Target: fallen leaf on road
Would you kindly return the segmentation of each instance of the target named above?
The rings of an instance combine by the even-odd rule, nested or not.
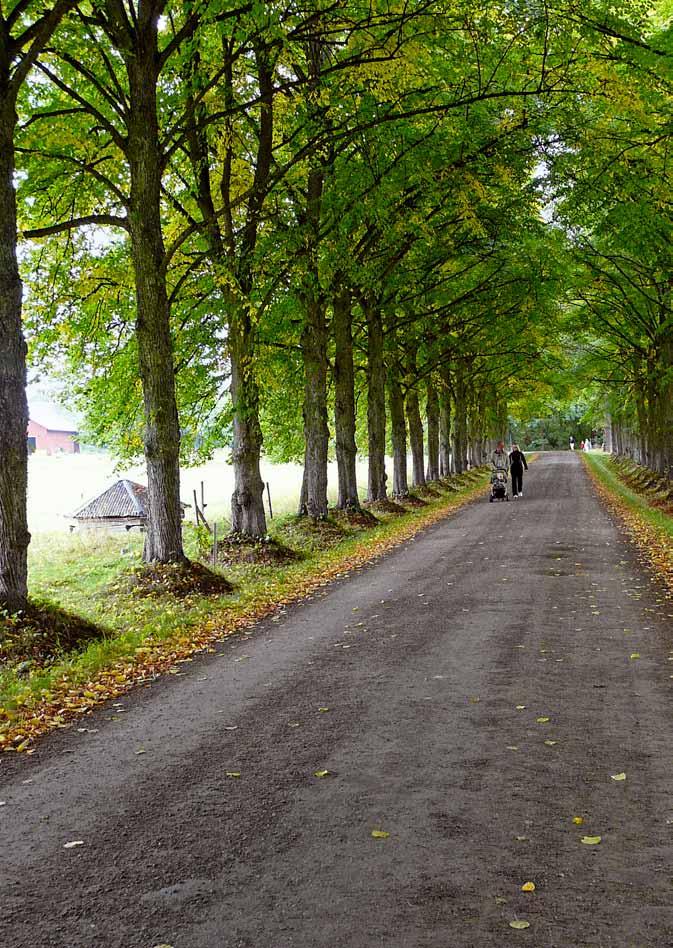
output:
[[[509,922],[509,926],[514,929],[519,930],[524,930],[530,927],[530,923],[528,921],[520,920],[514,920]]]
[[[503,897],[499,896],[495,896],[495,903],[498,905],[503,905],[507,903],[507,899]]]
[[[584,821],[584,818],[580,816],[574,816],[572,820],[574,824],[579,826],[583,825]]]
[[[314,776],[318,778],[322,778],[326,777],[330,773],[327,769],[322,769],[315,772],[314,771]]]
[[[224,729],[230,731],[232,731],[238,729],[238,726],[224,726]]]
[[[300,722],[290,722],[288,725],[289,727],[296,728],[300,726]]]
[[[529,881],[524,883],[521,887],[521,891],[526,892],[531,892],[535,891],[536,887],[533,882]]]
[[[328,707],[319,707],[318,710],[320,712],[327,712],[331,709]]]
[[[84,840],[74,840],[64,844],[63,848],[69,849],[77,847],[84,845]]]
[[[626,774],[623,772],[617,774],[611,775],[611,780],[620,782],[626,780]]]
[[[513,751],[518,751],[518,746],[510,745],[506,747],[508,748],[506,749]]]
[[[240,772],[226,772],[226,776],[230,778],[240,778],[241,774]]]
[[[520,836],[515,836],[515,839],[518,841],[527,841],[530,839],[526,836]]]
[[[524,705],[517,705],[516,708],[516,710],[523,710],[527,707]]]
[[[556,745],[559,742],[552,740],[546,740],[545,739],[544,744],[551,747]]]
[[[630,654],[630,659],[635,660],[633,659],[638,659],[641,657],[639,652],[634,652]]]
[[[143,748],[136,750],[135,753],[137,755],[145,754],[146,753],[145,749],[141,749]]]
[[[588,845],[597,845],[601,843],[601,836],[585,836],[581,838],[581,843]]]
[[[550,720],[550,718],[545,716],[541,716],[536,719],[537,723],[548,723]]]
[[[376,839],[382,839],[389,838],[390,833],[385,831],[375,829],[371,831],[371,836]]]
[[[480,702],[480,698],[476,696],[470,696],[468,700],[469,700],[470,703],[475,704]]]

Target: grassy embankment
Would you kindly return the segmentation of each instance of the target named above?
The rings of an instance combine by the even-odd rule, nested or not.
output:
[[[626,526],[630,538],[636,546],[643,561],[659,575],[673,593],[673,485],[644,468],[627,459],[617,459],[606,455],[589,454],[583,456],[589,472],[598,491],[606,504]]]
[[[380,522],[372,528],[337,520],[311,530],[306,522],[290,516],[273,520],[270,533],[274,540],[296,552],[295,558],[279,566],[243,562],[213,568],[227,577],[234,587],[229,595],[190,595],[179,598],[167,592],[146,597],[129,587],[128,575],[141,564],[142,537],[138,535],[55,535],[39,537],[31,552],[31,588],[33,600],[49,608],[54,606],[81,617],[96,626],[96,634],[73,649],[56,649],[45,659],[37,648],[8,647],[13,630],[5,624],[5,661],[0,666],[0,747],[30,753],[35,737],[54,727],[67,726],[70,719],[160,673],[177,671],[176,663],[275,610],[282,605],[300,598],[322,584],[370,561],[485,491],[488,477],[480,470],[454,479],[437,493],[425,495],[426,506],[408,509],[401,515],[375,511]],[[197,558],[203,537],[190,525],[185,525],[185,539],[188,556]]]

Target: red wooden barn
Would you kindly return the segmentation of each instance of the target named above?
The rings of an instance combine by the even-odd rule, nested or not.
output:
[[[77,430],[70,418],[66,413],[51,405],[39,405],[31,409],[27,434],[29,453],[43,452],[49,455],[60,453],[79,453],[80,449]]]

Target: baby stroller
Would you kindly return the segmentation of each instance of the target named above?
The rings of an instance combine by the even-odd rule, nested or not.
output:
[[[489,498],[489,502],[493,502],[494,500],[509,501],[507,472],[503,470],[496,470],[492,472]]]

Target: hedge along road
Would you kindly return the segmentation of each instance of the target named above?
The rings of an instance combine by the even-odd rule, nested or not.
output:
[[[0,942],[4,947],[259,948],[531,946],[661,946],[673,943],[672,865],[673,849],[673,664],[667,661],[672,610],[639,567],[595,495],[577,455],[543,455],[526,478],[524,499],[506,504],[473,503],[378,562],[205,656],[181,666],[184,675],[166,677],[41,742],[33,757],[2,757]]]

